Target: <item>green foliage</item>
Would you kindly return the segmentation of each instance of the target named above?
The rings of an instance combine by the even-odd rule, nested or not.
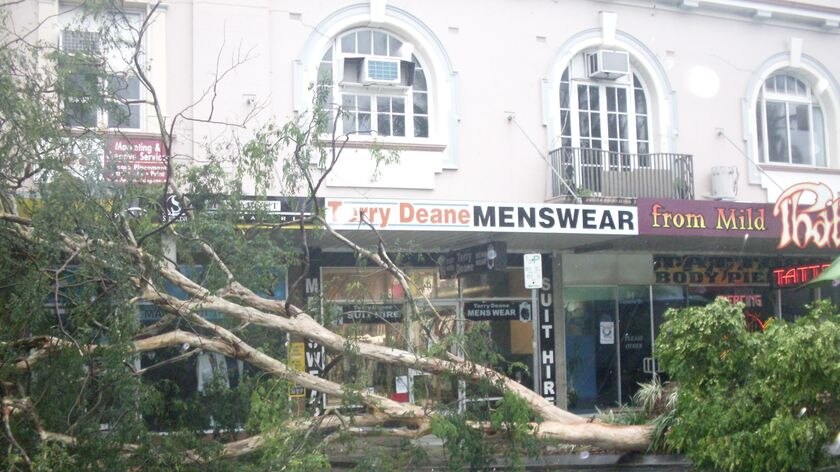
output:
[[[434,416],[431,423],[431,430],[433,434],[442,440],[448,456],[450,470],[463,470],[468,466],[473,470],[481,470],[489,465],[494,451],[491,446],[480,431],[471,428],[465,415],[451,414]]]
[[[525,400],[508,391],[489,413],[489,428],[500,433],[500,444],[489,441],[482,431],[477,428],[477,415],[469,411],[459,414],[455,412],[434,416],[432,420],[432,433],[443,440],[448,457],[450,470],[462,470],[468,466],[473,470],[482,470],[488,467],[494,459],[499,458],[507,462],[507,466],[517,470],[523,470],[523,457],[539,455],[539,444],[532,425],[538,418]]]
[[[811,470],[829,461],[821,449],[840,429],[840,316],[836,308],[825,302],[815,304],[808,315],[793,323],[775,322],[764,332],[752,333],[746,329],[741,306],[719,300],[707,306],[668,311],[655,346],[663,367],[679,385],[674,419],[666,439],[669,445],[686,453],[699,466],[729,471],[788,471]]]

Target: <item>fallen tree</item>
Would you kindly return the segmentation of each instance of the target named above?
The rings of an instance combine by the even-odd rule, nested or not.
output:
[[[5,463],[11,469],[77,470],[84,467],[120,470],[200,466],[219,468],[248,465],[285,464],[306,470],[325,466],[323,451],[336,437],[377,435],[416,438],[430,433],[434,417],[456,414],[450,405],[404,403],[379,395],[345,378],[319,377],[288,366],[287,336],[319,343],[335,361],[389,365],[476,384],[525,404],[530,413],[505,426],[479,421],[462,423],[479,435],[520,427],[542,441],[628,451],[646,450],[650,442],[651,427],[608,424],[565,411],[477,358],[400,267],[380,237],[374,247],[364,247],[331,228],[322,217],[317,198],[324,180],[339,160],[349,137],[336,132],[342,111],[316,97],[312,111],[294,123],[249,125],[250,114],[237,123],[217,121],[211,106],[207,115],[198,115],[199,100],[167,119],[141,58],[142,37],[155,17],[156,5],[140,23],[131,23],[119,11],[99,10],[91,13],[110,17],[114,47],[130,47],[130,69],[147,93],[144,102],[157,116],[168,178],[163,185],[103,181],[103,170],[94,164],[80,171],[79,147],[103,136],[96,127],[69,130],[65,113],[69,97],[92,108],[128,103],[113,90],[83,90],[70,97],[81,70],[96,84],[113,74],[98,51],[66,54],[42,44],[31,44],[4,19],[2,57],[11,67],[0,72],[0,186],[0,320],[6,328],[0,337],[0,379],[3,396]],[[328,321],[321,304],[294,304],[291,298],[299,290],[302,277],[290,282],[289,297],[280,301],[263,293],[275,282],[274,268],[297,266],[304,275],[310,262],[309,241],[318,231],[342,243],[367,265],[387,272],[399,285],[424,338],[395,347],[345,333]],[[235,423],[223,435],[216,426],[212,438],[190,418],[165,418],[176,430],[162,434],[148,427],[148,417],[165,417],[171,379],[152,378],[155,371],[211,352],[248,364],[254,375],[247,378],[247,424]],[[206,163],[197,166],[179,154],[174,135],[183,122],[191,119],[242,130],[232,146],[206,151]],[[249,192],[262,197],[278,192],[308,199],[310,214],[280,225],[263,221],[243,227],[240,217],[246,211],[261,215],[259,206],[242,204],[244,176],[256,180]],[[346,400],[317,417],[296,407],[287,397],[290,384]],[[170,256],[176,247],[178,263],[200,263],[205,270],[199,281],[181,272]],[[159,219],[168,209],[159,203],[172,195],[181,202],[182,212]],[[162,315],[155,323],[138,323],[140,309],[155,309]],[[201,100],[214,101],[217,84],[227,73],[221,69]],[[161,353],[162,361],[138,369],[143,353]],[[396,156],[373,152],[373,158],[385,164]],[[225,414],[224,408],[210,412],[210,426]],[[281,169],[280,180],[260,178]],[[198,409],[210,396],[193,397]],[[230,70],[248,58],[233,58]]]

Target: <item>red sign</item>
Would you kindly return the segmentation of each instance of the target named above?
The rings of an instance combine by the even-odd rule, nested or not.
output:
[[[820,264],[811,264],[789,267],[777,268],[772,270],[771,285],[775,288],[787,288],[796,287],[809,281],[815,278],[821,274],[823,270],[830,266],[830,263],[822,263]]]
[[[104,168],[107,179],[114,182],[131,182],[148,184],[165,183],[167,178],[167,163],[162,138],[142,138],[119,136],[109,136],[106,141]]]
[[[821,183],[801,183],[790,187],[781,194],[774,207],[773,214],[781,220],[782,227],[781,236],[777,248],[782,249],[792,244],[800,248],[804,248],[811,244],[819,248],[831,247],[840,248],[840,198],[836,198],[830,187]]]

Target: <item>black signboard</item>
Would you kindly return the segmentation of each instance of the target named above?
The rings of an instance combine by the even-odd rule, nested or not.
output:
[[[445,279],[467,274],[503,270],[507,268],[507,246],[505,242],[496,241],[452,251],[440,258],[439,263],[440,277]]]
[[[476,321],[513,320],[530,321],[532,317],[532,305],[530,301],[518,301],[468,302],[464,303],[464,315],[467,320]]]
[[[364,305],[343,305],[341,308],[342,313],[341,318],[341,322],[345,324],[358,323],[372,324],[383,323],[397,323],[402,322],[403,318],[402,307],[400,304],[366,304]]]
[[[539,323],[539,337],[538,342],[541,368],[540,377],[540,394],[546,399],[554,403],[556,399],[555,343],[554,324],[554,306],[552,286],[552,267],[551,256],[544,253],[542,257],[543,267],[543,285],[539,291],[539,304],[537,316]]]
[[[239,202],[239,218],[242,223],[249,224],[280,224],[287,223],[312,216],[313,205],[310,199],[302,197],[280,197],[270,196],[266,197],[242,196]],[[186,221],[186,216],[183,204],[177,196],[169,194],[165,199],[161,218],[164,223],[171,221]],[[219,210],[220,203],[210,203],[201,210],[213,213]],[[318,199],[319,206],[323,207],[323,198]],[[227,202],[221,201],[222,206]]]

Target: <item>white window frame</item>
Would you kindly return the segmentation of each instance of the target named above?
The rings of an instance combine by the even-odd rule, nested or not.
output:
[[[387,143],[426,143],[434,139],[433,132],[432,92],[430,88],[430,78],[421,58],[414,52],[410,42],[388,30],[363,27],[345,31],[335,37],[330,43],[327,51],[320,62],[322,66],[328,64],[332,79],[329,92],[336,106],[343,104],[345,95],[368,96],[371,101],[371,129],[365,133],[360,131],[349,133],[351,140],[380,139]],[[426,86],[424,90],[418,90],[411,86],[406,86],[399,83],[390,84],[379,82],[344,82],[344,63],[346,58],[362,58],[362,68],[368,63],[363,59],[382,60],[401,60],[415,63],[415,73],[419,70],[425,79]],[[394,136],[390,130],[388,134],[379,134],[378,115],[382,113],[377,107],[378,97],[404,98],[404,136]],[[342,52],[342,40],[345,36],[369,30],[373,39],[374,33],[385,33],[388,37],[387,55],[374,54],[371,47],[371,53]],[[426,113],[414,113],[416,95],[426,95]],[[426,119],[426,136],[415,136],[415,118]],[[399,40],[404,48],[399,55],[392,55],[390,49],[391,38]],[[337,122],[338,132],[344,133],[344,117]],[[367,75],[364,69],[361,74]],[[394,115],[389,110],[388,115]]]
[[[756,136],[759,161],[763,164],[828,168],[828,136],[825,127],[825,107],[821,105],[813,93],[810,81],[803,78],[789,71],[781,70],[770,74],[761,84],[756,105],[757,109],[756,117],[760,112],[760,122],[756,123]],[[792,162],[793,157],[790,124],[790,105],[808,105],[809,135],[809,162],[800,163]],[[767,102],[784,105],[785,111],[787,140],[786,161],[770,161],[769,136],[767,117]],[[802,95],[767,90],[767,82],[777,77],[790,77],[804,84],[806,92]],[[814,115],[815,106],[822,111],[822,143],[818,143]],[[818,144],[822,151],[824,162],[818,164],[816,161]]]
[[[136,76],[130,73],[131,65],[127,63],[127,59],[132,56],[127,56],[128,51],[115,52],[109,53],[103,53],[110,71],[107,77],[124,77],[127,81],[133,79],[138,81],[138,98],[128,98],[139,102],[129,104],[122,101],[113,102],[120,107],[128,107],[131,113],[132,108],[136,109],[138,114],[138,127],[124,126],[110,127],[109,111],[105,109],[97,109],[94,126],[96,129],[135,132],[145,132],[148,109],[145,103],[147,93],[142,84]],[[101,28],[101,20],[88,17],[80,18],[79,6],[62,4],[60,8],[62,12],[60,17],[58,46],[61,51],[65,51],[64,36],[65,31],[77,31],[98,33]],[[145,12],[138,10],[129,10],[121,12],[132,20],[141,20]],[[101,81],[98,85],[103,91],[109,87],[108,79]],[[68,125],[73,129],[85,129],[87,126],[72,124]],[[141,68],[145,62],[145,55],[141,55]],[[145,36],[142,41],[147,44],[148,40]]]
[[[597,80],[586,77],[586,63],[573,60],[567,66],[568,73],[570,136],[561,136],[561,144],[564,137],[571,140],[571,147],[581,148],[579,95],[578,86],[596,87],[599,95],[598,102],[599,108],[598,112],[600,131],[600,146],[597,150],[604,151],[606,155],[610,155],[609,141],[619,138],[610,136],[609,131],[609,113],[621,113],[627,116],[628,133],[626,140],[628,144],[628,152],[623,154],[634,156],[627,165],[623,165],[620,159],[616,166],[610,164],[610,159],[603,159],[601,164],[602,170],[630,170],[642,167],[650,167],[651,161],[648,166],[640,166],[638,156],[639,140],[637,134],[636,117],[636,107],[634,77],[638,79],[645,97],[646,111],[644,115],[647,123],[648,135],[646,142],[648,146],[648,151],[645,155],[652,153],[651,124],[651,107],[650,94],[644,80],[632,67],[626,81],[602,80]],[[607,88],[620,88],[625,90],[626,112],[614,112],[608,111],[607,101]],[[587,52],[580,52],[578,57],[585,58]],[[565,85],[561,80],[561,86]]]

